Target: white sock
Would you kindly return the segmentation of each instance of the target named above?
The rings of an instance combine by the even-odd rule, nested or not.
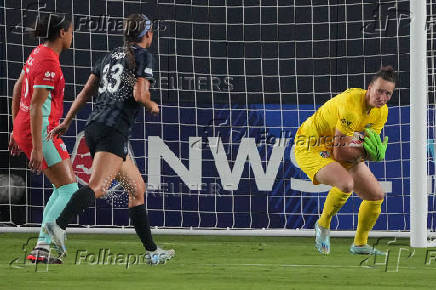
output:
[[[38,241],[36,247],[41,248],[48,250],[50,249],[50,245],[48,244],[44,241]]]

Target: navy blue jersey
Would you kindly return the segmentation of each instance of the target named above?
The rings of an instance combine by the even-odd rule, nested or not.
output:
[[[113,50],[98,61],[92,69],[92,73],[100,79],[99,83],[98,94],[94,100],[95,104],[87,122],[87,126],[94,122],[98,122],[114,128],[124,135],[128,137],[141,104],[135,101],[133,94],[133,88],[136,82],[136,78],[141,77],[145,78],[151,82],[154,82],[153,75],[153,66],[152,55],[147,49],[134,45],[133,50],[135,58],[135,66],[133,70],[129,69],[128,58],[124,47],[119,47]]]

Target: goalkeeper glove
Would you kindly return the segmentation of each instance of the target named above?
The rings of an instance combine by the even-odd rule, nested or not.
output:
[[[366,129],[366,133],[367,135],[364,139],[364,141],[363,146],[367,154],[369,160],[372,161],[379,161],[384,160],[385,156],[385,153],[387,149],[388,138],[386,135],[382,143],[380,136],[374,131],[370,129]]]

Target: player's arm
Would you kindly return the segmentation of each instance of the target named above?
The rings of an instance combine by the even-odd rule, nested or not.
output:
[[[133,93],[135,101],[142,104],[143,105],[153,114],[157,114],[159,113],[159,109],[158,104],[151,100],[150,87],[150,81],[147,79],[143,77],[137,77],[137,80],[134,87]]]
[[[354,140],[355,133],[358,129],[361,122],[361,118],[359,112],[359,104],[356,104],[355,99],[351,93],[348,93],[342,96],[341,102],[337,106],[338,117],[335,129],[335,137],[333,151],[333,155],[336,161],[341,162],[348,162],[355,163],[366,157],[365,152],[361,143],[355,141],[364,141],[362,140]]]
[[[77,96],[62,123],[50,131],[46,139],[51,139],[65,134],[71,124],[72,120],[76,116],[78,111],[90,100],[92,96],[96,94],[99,84],[99,78],[95,74],[91,73],[88,80],[83,88]]]
[[[140,103],[146,107],[152,114],[159,114],[159,109],[158,104],[151,100],[150,87],[152,82],[154,82],[153,71],[153,58],[151,53],[142,51],[143,52],[135,55],[135,60],[136,64],[135,71],[136,82],[134,86],[133,94],[135,101]]]
[[[42,150],[42,124],[43,120],[42,107],[44,103],[48,97],[50,90],[46,88],[40,87],[34,87],[33,92],[30,109],[30,123],[32,138],[32,150],[30,159],[29,164],[29,168],[38,173],[40,173],[42,166],[43,155]]]
[[[338,129],[336,128],[335,136],[335,140],[333,150],[333,155],[336,161],[341,162],[353,162],[351,163],[359,162],[361,158],[365,159],[366,155],[365,151],[362,146],[356,146],[352,136],[348,136],[344,134]]]
[[[12,121],[14,121],[16,116],[17,116],[20,106],[20,102],[22,83],[24,79],[24,73],[23,71],[20,75],[19,79],[15,82],[13,89],[12,98]],[[8,147],[11,155],[14,156],[18,155],[20,152],[20,150],[17,144],[14,139],[13,134],[11,133],[10,138],[9,145]]]
[[[85,85],[78,95],[77,96],[67,114],[63,122],[64,123],[70,125],[72,120],[76,116],[78,111],[92,98],[92,96],[96,94],[98,87],[99,83],[99,79],[95,74],[91,73]]]
[[[73,119],[77,114],[78,111],[90,100],[92,96],[96,94],[99,86],[100,77],[101,73],[101,64],[104,59],[104,57],[97,60],[94,66],[92,67],[90,75],[85,85],[76,98],[62,123],[52,131],[58,135],[63,135],[66,131],[70,125]],[[57,128],[61,126],[63,124],[62,128]]]
[[[22,83],[24,79],[24,73],[23,71],[20,75],[19,79],[15,82],[13,89],[12,98],[12,120],[15,120],[15,118],[19,110],[20,106],[20,99],[21,95]]]

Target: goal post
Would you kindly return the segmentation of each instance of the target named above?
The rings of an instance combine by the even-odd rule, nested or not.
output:
[[[428,204],[427,179],[427,112],[428,108],[427,104],[428,100],[427,85],[427,31],[426,27],[427,15],[427,5],[426,1],[410,1],[410,89],[410,154],[412,158],[410,160],[410,243],[412,247],[427,247],[427,226]]]

